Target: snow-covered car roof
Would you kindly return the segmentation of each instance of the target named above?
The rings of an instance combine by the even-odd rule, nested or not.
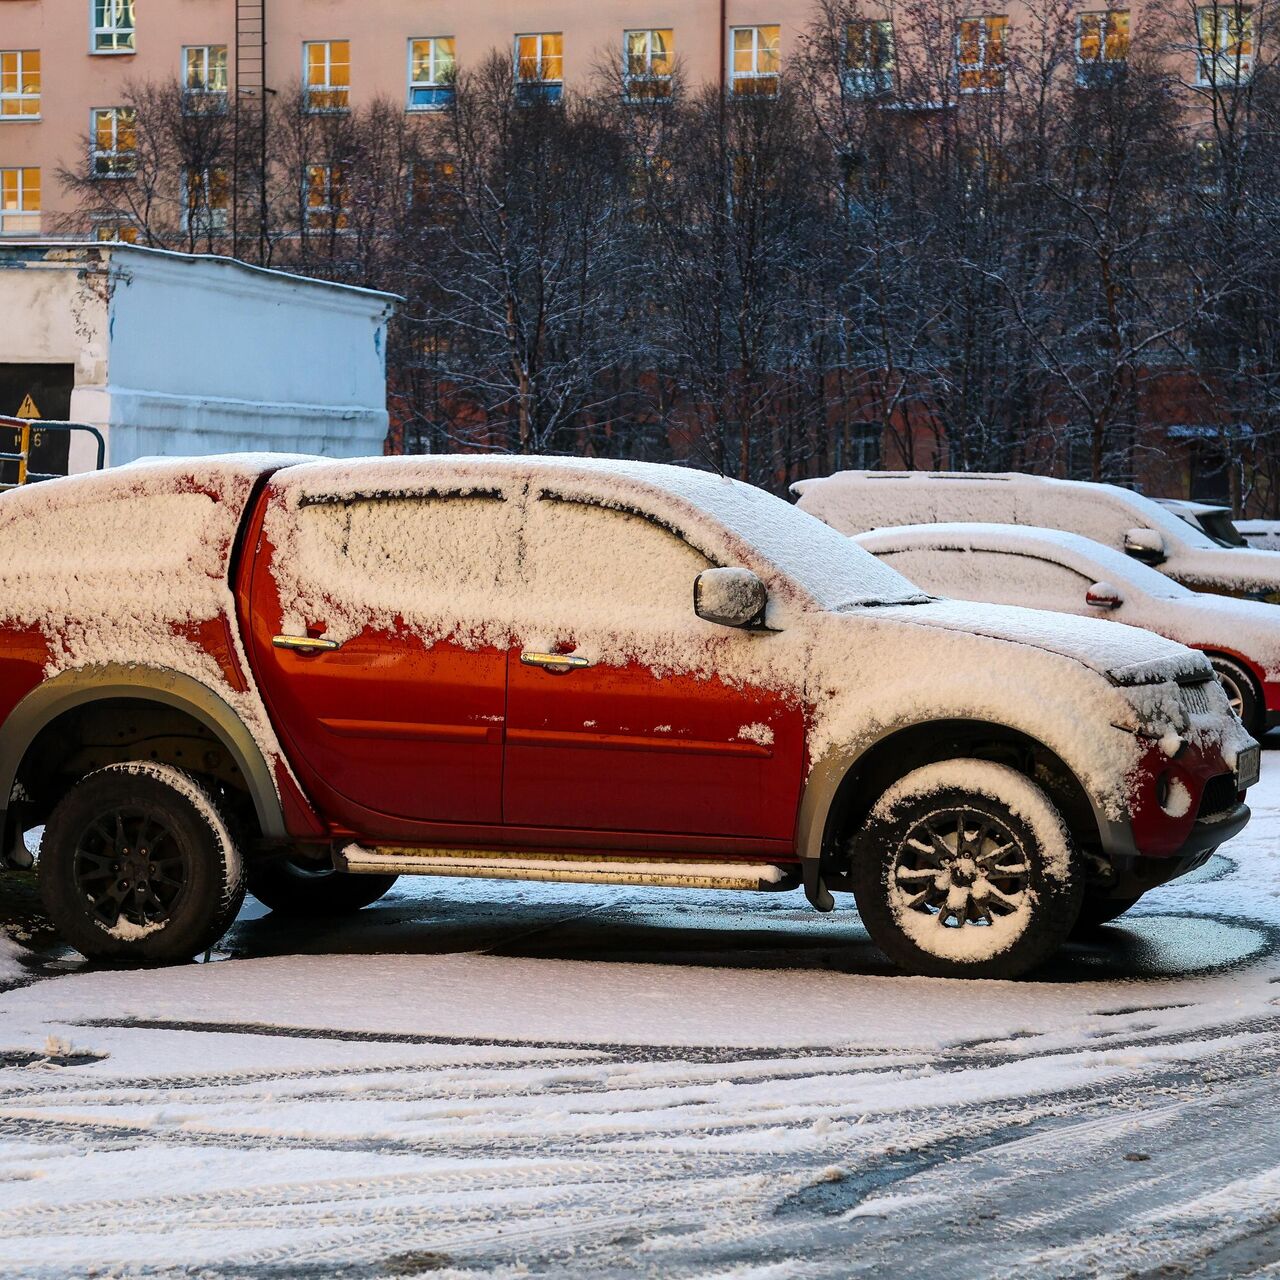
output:
[[[854,536],[853,540],[876,555],[912,550],[947,549],[986,551],[1046,557],[1095,580],[1126,584],[1156,598],[1193,598],[1195,593],[1163,574],[1114,549],[1074,533],[1037,527],[978,522],[954,522],[950,523],[897,526]]]
[[[278,473],[274,485],[300,503],[321,501],[327,496],[401,496],[438,491],[441,485],[472,490],[509,489],[526,483],[585,494],[623,510],[638,503],[712,556],[730,564],[740,562],[747,550],[762,558],[826,609],[870,604],[911,603],[925,598],[909,581],[821,521],[761,489],[715,473],[677,466],[618,460],[534,456],[451,455],[445,456],[402,456],[315,462]],[[628,548],[619,545],[620,563],[624,563]]]
[[[848,533],[892,524],[893,492],[901,493],[903,486],[935,503],[939,518],[966,522],[979,520],[990,511],[983,510],[993,490],[1021,496],[1035,504],[1031,509],[1043,517],[1039,524],[1054,527],[1068,527],[1076,523],[1082,498],[1091,497],[1113,506],[1121,506],[1133,512],[1134,524],[1154,528],[1175,542],[1205,550],[1221,549],[1206,535],[1155,500],[1118,485],[1062,479],[1011,472],[1004,473],[848,470],[792,483],[791,492],[801,499],[800,506]],[[884,497],[877,500],[876,491],[882,489]]]

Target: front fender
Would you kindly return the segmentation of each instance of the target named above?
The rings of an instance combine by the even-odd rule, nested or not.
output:
[[[1112,857],[1136,854],[1132,828],[1127,815],[1119,818],[1110,817],[1101,801],[1082,783],[1074,770],[1047,746],[1020,730],[992,722],[969,720],[922,721],[888,730],[873,738],[831,749],[812,765],[804,786],[797,817],[795,848],[805,867],[819,867],[824,856],[831,851],[838,833],[833,829],[842,787],[854,771],[873,758],[876,752],[892,752],[896,742],[905,747],[913,738],[918,742],[922,735],[941,737],[959,730],[969,746],[977,747],[982,741],[1028,747],[1046,754],[1068,776],[1088,805],[1103,852]],[[904,753],[900,776],[919,765],[964,754],[964,746],[955,751],[919,752],[918,748]],[[868,809],[879,796],[869,796],[864,798]]]

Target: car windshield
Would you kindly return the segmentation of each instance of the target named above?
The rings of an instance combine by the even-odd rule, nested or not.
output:
[[[1246,540],[1236,527],[1227,511],[1215,511],[1200,514],[1199,521],[1202,529],[1216,542],[1225,547],[1243,547],[1248,545]]]
[[[777,497],[750,486],[735,484],[719,490],[707,508],[733,535],[750,546],[779,572],[793,581],[823,609],[835,611],[857,607],[924,603],[931,598],[903,576],[830,526]]]

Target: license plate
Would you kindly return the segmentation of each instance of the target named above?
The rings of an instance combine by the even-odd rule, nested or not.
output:
[[[1255,745],[1242,750],[1237,756],[1237,782],[1239,789],[1243,790],[1258,783],[1260,775],[1260,747]]]

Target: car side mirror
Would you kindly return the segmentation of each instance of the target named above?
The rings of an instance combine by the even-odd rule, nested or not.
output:
[[[1124,550],[1129,555],[1145,564],[1154,565],[1163,562],[1167,557],[1164,539],[1159,531],[1148,528],[1135,528],[1127,531],[1124,538]]]
[[[1086,595],[1086,603],[1093,608],[1112,610],[1119,608],[1124,602],[1124,596],[1120,589],[1109,583],[1103,582],[1097,582],[1088,588]]]
[[[765,585],[755,573],[748,569],[737,567],[708,569],[698,575],[694,583],[694,611],[699,618],[720,625],[739,628],[748,627],[761,621],[768,601],[768,594]]]

